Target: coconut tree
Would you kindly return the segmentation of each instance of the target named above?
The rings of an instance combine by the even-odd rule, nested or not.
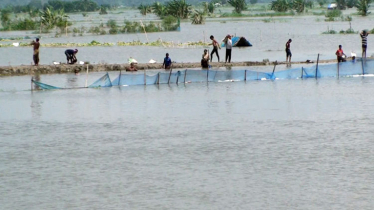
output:
[[[10,11],[8,10],[3,9],[2,11],[1,9],[1,16],[0,18],[3,28],[6,28],[9,24],[10,26]]]
[[[245,0],[228,0],[227,2],[232,6],[234,7],[234,11],[237,13],[241,13],[242,11],[247,9],[247,4]]]
[[[202,2],[203,10],[204,14],[207,14],[208,13],[208,9],[209,3],[207,2]]]
[[[296,10],[296,12],[300,13],[304,12],[305,6],[305,1],[303,0],[294,0],[292,4],[292,8]]]
[[[289,7],[290,4],[289,4],[287,0],[276,0],[271,2],[271,10],[273,10],[279,12],[284,12],[288,11]]]
[[[213,2],[210,2],[208,5],[208,12],[210,13],[214,13],[215,7]]]
[[[345,10],[347,6],[347,4],[346,0],[336,0],[337,6],[338,9],[341,10]]]
[[[165,16],[167,12],[165,5],[164,5],[159,2],[154,2],[156,3],[153,3],[151,7],[152,7],[152,12],[156,14],[159,18],[160,16],[160,18]]]
[[[188,18],[191,12],[191,5],[186,3],[186,0],[174,0],[166,2],[166,6],[167,14],[171,15],[177,18],[186,19]]]
[[[152,11],[152,9],[150,5],[146,5],[140,4],[138,8],[141,14],[145,16],[149,13],[153,12]]]
[[[365,16],[366,16],[371,13],[369,11],[370,3],[372,3],[372,0],[358,0],[355,6],[360,14],[360,15]]]
[[[204,14],[205,15],[204,11],[194,10],[192,13],[191,17],[192,23],[193,24],[204,24],[205,22],[205,18]]]

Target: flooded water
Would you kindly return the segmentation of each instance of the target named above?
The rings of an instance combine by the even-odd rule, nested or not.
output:
[[[374,87],[374,77],[335,78],[217,83],[199,83],[118,87],[92,89],[71,89],[51,91],[31,91],[31,76],[0,77],[0,209],[249,209],[374,209],[374,186],[373,145],[374,97],[371,91]],[[229,22],[208,22],[201,26],[192,26],[188,23],[182,23],[182,32],[155,33],[147,35],[150,40],[162,39],[176,42],[199,41],[213,34],[220,38],[229,33],[247,37],[254,44],[253,48],[233,49],[233,61],[260,60],[267,58],[274,60],[284,60],[284,44],[290,37],[294,40],[291,46],[294,60],[315,59],[317,53],[321,53],[321,59],[333,58],[337,45],[342,44],[347,53],[351,50],[359,51],[361,45],[359,35],[321,35],[328,25],[337,30],[349,28],[348,22],[317,22],[315,17],[297,17],[275,19],[276,23],[265,23],[260,19]],[[178,62],[192,62],[200,59],[202,48],[114,47],[89,47],[79,48],[78,59],[94,62],[123,63],[132,55],[140,62],[147,62],[150,58],[161,60],[165,52],[169,52],[172,59]],[[61,74],[40,76],[41,82],[61,87],[81,87],[98,79],[103,73],[98,72],[87,75]],[[131,34],[111,36],[90,36],[62,38],[43,38],[41,42],[87,42],[94,40],[110,42],[139,40],[146,41],[144,34]],[[28,64],[33,60],[31,48],[0,48],[0,65]],[[48,64],[54,61],[64,61],[63,48],[41,48],[41,64]],[[371,19],[353,16],[352,25],[353,29],[372,28]],[[270,72],[273,66],[248,68],[253,70]],[[109,72],[110,78],[115,78],[119,72]],[[368,55],[371,51],[372,38],[370,34]],[[276,70],[287,69],[283,65]],[[225,50],[220,50],[222,58]]]
[[[374,97],[370,92],[374,87],[374,78],[359,78],[288,80],[223,83],[203,83],[118,87],[95,89],[80,89],[49,91],[21,91],[29,89],[30,76],[0,78],[1,89],[13,85],[14,87],[0,93],[0,187],[0,202],[3,209],[209,209],[373,209],[374,203],[372,197],[374,190],[373,144]],[[42,75],[41,80],[64,86],[80,86],[85,80],[85,75],[64,74],[60,75]],[[88,80],[100,75],[95,72]]]
[[[189,21],[181,23],[181,32],[147,33],[150,42],[160,39],[177,43],[204,41],[208,42],[210,35],[214,35],[219,41],[229,34],[246,37],[254,46],[247,48],[234,48],[231,61],[261,61],[265,59],[282,61],[286,60],[284,50],[286,42],[290,37],[293,41],[291,47],[294,61],[316,60],[317,54],[321,53],[321,59],[334,59],[339,44],[343,45],[344,52],[348,55],[353,51],[359,55],[361,51],[361,39],[359,34],[339,35],[323,35],[322,33],[330,29],[337,31],[350,29],[349,21],[324,22],[325,16],[295,16],[291,17],[277,17],[271,18],[267,17],[251,18],[222,18],[208,19],[205,25],[191,25]],[[79,47],[78,60],[87,61],[94,63],[125,63],[129,57],[133,57],[141,63],[147,63],[151,58],[161,63],[167,51],[171,58],[174,62],[199,62],[203,50],[203,46],[185,48],[171,47],[114,46],[113,46],[111,47]],[[95,36],[91,35],[62,37],[58,38],[42,37],[41,43],[64,43],[68,42],[79,43],[87,43],[93,41],[116,43],[119,41],[126,42],[137,40],[147,43],[147,38],[143,32],[138,34],[127,34]],[[32,48],[23,47],[13,48],[0,48],[1,57],[0,65],[32,64]],[[54,61],[66,62],[64,52],[66,48],[42,48],[40,52],[41,64],[50,64]],[[131,11],[126,12],[122,15],[101,16],[96,20],[105,23],[109,19],[116,19],[118,23],[123,25],[125,17],[131,20],[153,20],[154,16],[150,15],[145,18]],[[351,25],[353,30],[358,31],[365,29],[372,29],[373,19],[354,16]],[[89,24],[98,24],[91,14],[85,18],[80,13],[71,17],[79,20],[78,24],[89,26]],[[1,32],[1,37],[10,37],[27,33],[31,37],[37,35],[30,32]],[[368,36],[368,55],[374,54],[370,43],[374,43],[374,36]],[[225,55],[225,49],[220,49],[221,62]],[[345,12],[349,14],[357,10],[351,9]],[[215,56],[213,61],[217,61]]]

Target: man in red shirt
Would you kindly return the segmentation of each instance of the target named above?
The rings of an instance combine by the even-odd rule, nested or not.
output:
[[[339,45],[339,49],[337,50],[335,54],[337,55],[337,58],[338,62],[342,62],[345,61],[345,58],[344,59],[343,55],[346,56],[345,55],[342,49],[342,45]]]

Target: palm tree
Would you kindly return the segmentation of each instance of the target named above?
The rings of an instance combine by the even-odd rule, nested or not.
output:
[[[153,13],[155,13],[159,18],[160,16],[160,18],[165,16],[167,11],[166,12],[166,8],[165,5],[164,5],[159,2],[156,2],[152,4],[152,9]]]
[[[171,15],[177,18],[187,19],[191,12],[191,5],[186,3],[186,0],[174,0],[166,2],[166,6],[167,14]]]
[[[295,8],[296,12],[301,13],[304,11],[305,7],[305,1],[303,0],[294,0],[292,6],[294,10]]]
[[[213,2],[211,1],[208,5],[208,12],[210,13],[214,13],[215,7]]]
[[[370,3],[373,1],[371,0],[358,0],[355,6],[359,12],[362,16],[366,16],[371,13],[367,11],[369,11]]]
[[[141,14],[145,16],[149,13],[153,12],[152,11],[151,6],[147,5],[140,4],[138,8],[139,9]]]
[[[63,9],[59,10],[56,11],[52,9],[47,8],[40,14],[41,24],[47,27],[47,29],[51,29],[57,27],[64,27],[66,28],[68,24],[68,22],[67,20],[69,16],[67,15],[66,14]]]
[[[204,14],[207,14],[208,12],[209,3],[207,2],[202,2],[203,10]]]
[[[10,26],[10,11],[4,9],[2,10],[1,11],[1,16],[0,18],[3,28],[6,28],[9,24]]]
[[[192,23],[193,24],[204,24],[205,22],[205,15],[204,17],[205,13],[202,11],[194,10],[192,13],[191,17]]]
[[[271,10],[273,10],[279,12],[284,12],[288,11],[289,7],[289,2],[288,4],[287,0],[276,0],[271,2]]]
[[[232,6],[234,7],[234,11],[237,13],[241,13],[242,11],[247,9],[247,5],[245,0],[228,0],[227,2]]]

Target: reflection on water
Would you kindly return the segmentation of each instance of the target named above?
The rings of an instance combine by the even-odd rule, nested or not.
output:
[[[31,91],[0,92],[0,177],[0,201],[3,209],[93,209],[104,206],[108,209],[322,209],[373,209],[374,182],[371,177],[374,172],[372,147],[374,97],[367,92],[374,88],[374,78],[350,78],[330,79],[317,79],[216,83],[203,83],[118,87],[95,89],[81,89],[49,91]],[[84,84],[85,76],[69,74],[65,75],[42,75],[40,79],[67,85]],[[8,81],[29,87],[29,77],[12,77],[0,82]],[[89,81],[95,76],[90,74]]]

